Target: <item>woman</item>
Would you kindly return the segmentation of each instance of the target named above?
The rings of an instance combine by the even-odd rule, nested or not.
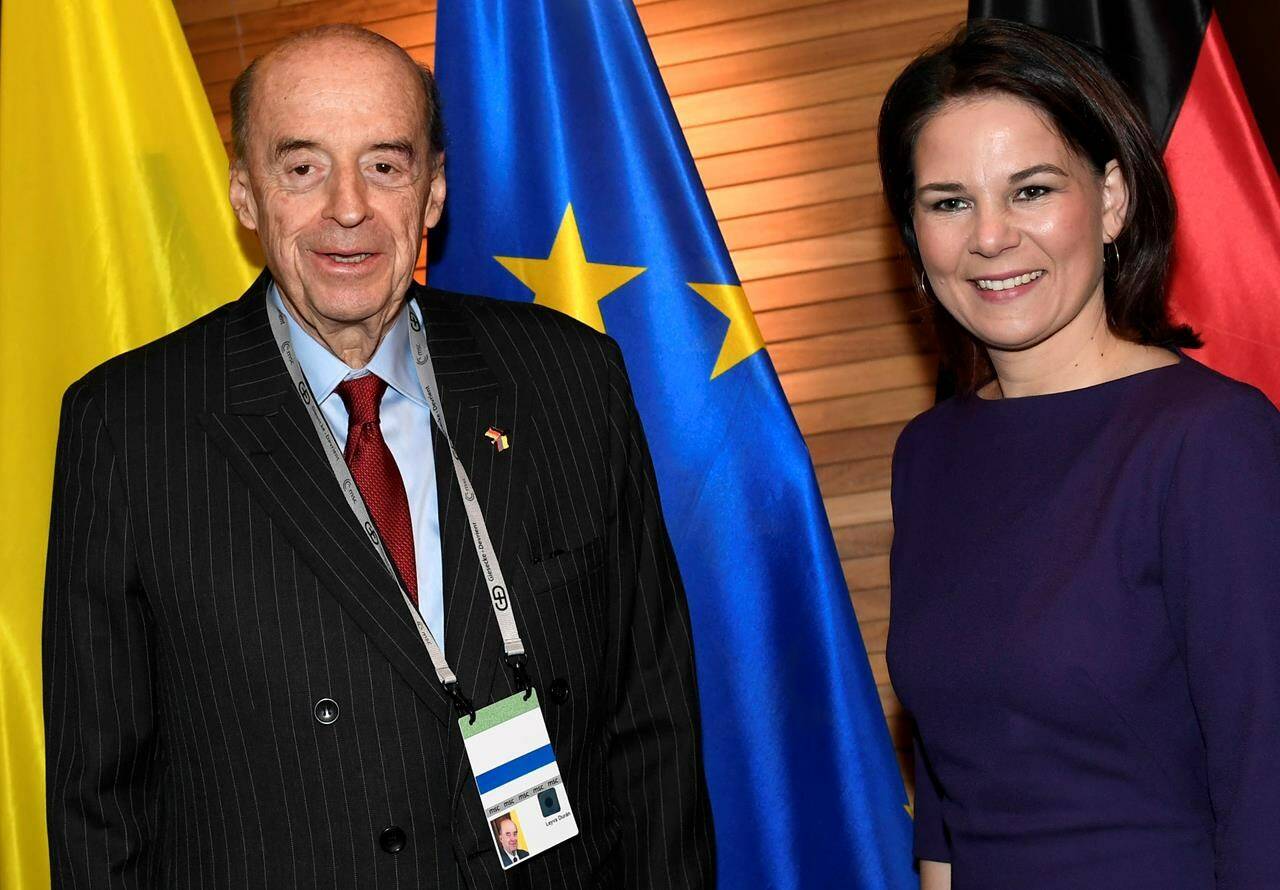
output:
[[[916,720],[916,848],[923,888],[1126,888],[1280,888],[1280,414],[1254,389],[1222,377],[1180,351],[1200,343],[1191,329],[1170,321],[1164,296],[1175,209],[1157,149],[1131,102],[1091,53],[1029,27],[992,21],[971,24],[949,44],[914,61],[890,88],[880,117],[879,146],[885,194],[936,320],[945,360],[957,375],[961,392],[910,423],[895,449],[890,668],[895,688]]]

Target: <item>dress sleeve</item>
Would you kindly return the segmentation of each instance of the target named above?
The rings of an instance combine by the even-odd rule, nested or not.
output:
[[[913,852],[915,859],[943,862],[949,862],[951,858],[941,811],[941,796],[933,775],[927,764],[918,732],[913,734],[913,745],[915,777],[915,795],[913,809],[913,829],[914,833]]]
[[[1210,801],[1215,822],[1214,839],[1218,890],[1269,887],[1280,872],[1280,844],[1276,843],[1276,825],[1280,823],[1280,715],[1280,415],[1259,393],[1249,391],[1191,423],[1178,453],[1162,519],[1164,582],[1171,624],[1185,656],[1192,699],[1204,739]]]

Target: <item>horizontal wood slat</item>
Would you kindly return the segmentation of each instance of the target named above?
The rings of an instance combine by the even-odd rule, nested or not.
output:
[[[848,330],[894,323],[910,323],[919,317],[910,307],[911,296],[902,292],[891,292],[820,302],[756,313],[757,322],[767,341],[774,343]]]
[[[734,264],[742,280],[753,280],[877,260],[893,260],[899,249],[896,231],[888,227],[876,227],[738,250],[732,252]]]
[[[651,40],[660,35],[749,17],[829,3],[831,0],[656,0],[647,5],[639,6],[639,16],[646,34]]]
[[[229,95],[231,84],[248,63],[264,54],[281,41],[274,40],[194,56],[197,69],[209,95],[212,108],[217,115],[229,110]],[[415,16],[408,20],[400,19],[367,25],[369,29],[387,36],[399,32],[434,32],[434,13]],[[414,60],[433,68],[434,62],[434,45],[432,41],[407,43],[397,40]]]
[[[283,3],[271,8],[246,9],[238,14],[183,24],[189,46],[194,54],[276,41],[293,32],[320,25],[353,21],[367,27],[385,20],[436,10],[436,0],[311,0],[311,2]],[[233,6],[242,7],[250,5],[234,0]]]
[[[861,621],[868,620],[888,619],[890,614],[890,601],[888,588],[874,588],[853,591],[851,596],[857,617]]]
[[[805,437],[811,458],[818,468],[834,463],[870,456],[890,454],[903,426],[902,421],[868,427],[840,430],[829,433],[816,434]]]
[[[705,189],[759,181],[782,175],[797,174],[876,160],[875,133],[871,129],[827,136],[811,140],[707,157],[696,163]]]
[[[849,428],[881,424],[901,420],[908,420],[932,406],[935,395],[935,386],[931,383],[927,385],[872,392],[823,400],[794,406],[793,411],[802,434],[808,435]]]
[[[893,526],[890,521],[843,527],[834,531],[837,549],[842,559],[863,557],[888,553],[892,542]]]
[[[281,0],[174,0],[175,10],[188,35],[188,43],[191,28],[198,24],[218,19],[229,18],[235,15],[276,8],[281,5]]]
[[[909,353],[871,361],[850,363],[780,375],[780,381],[792,406],[832,397],[879,391],[895,387],[928,385],[933,386],[936,380],[937,366],[933,356]]]
[[[913,286],[913,277],[903,264],[877,261],[746,282],[744,286],[750,305],[757,312],[892,290],[902,290]]]
[[[866,62],[901,55],[902,46],[922,46],[932,42],[957,24],[953,15],[944,15],[866,30],[842,32],[799,42],[662,67],[662,75],[669,92],[673,97],[839,67],[853,60]]]
[[[661,67],[805,40],[842,30],[868,30],[908,20],[926,18],[951,12],[955,7],[955,0],[913,0],[909,4],[896,0],[837,0],[829,3],[785,10],[768,15],[749,16],[736,21],[687,29],[674,33],[655,35],[649,40],[655,57]]]
[[[884,489],[890,485],[891,460],[889,456],[882,456],[844,463],[828,465],[817,469],[818,482],[824,497]]]
[[[717,154],[775,145],[867,128],[879,108],[881,96],[872,95],[751,117],[736,118],[699,126],[684,126],[683,131],[694,158]]]
[[[682,127],[690,127],[787,111],[847,99],[881,94],[906,64],[907,58],[894,59],[856,64],[834,69],[677,97],[672,102]]]
[[[847,231],[889,226],[891,221],[880,194],[875,194],[837,200],[722,220],[720,227],[727,247],[732,251]]]
[[[867,653],[873,679],[879,688],[890,688],[890,680],[884,651]],[[908,731],[905,745],[900,743],[894,736],[895,730],[900,734],[901,730],[895,727],[895,723],[886,716],[886,720],[895,748],[910,748],[910,737]]]
[[[367,27],[372,30],[404,47],[415,47],[434,43],[436,28],[436,12],[417,12],[412,15],[393,18],[373,23]]]
[[[822,367],[850,361],[858,361],[924,351],[923,334],[918,324],[890,324],[872,328],[860,329],[769,345],[768,349],[775,366],[780,372]]]
[[[882,652],[886,651],[889,623],[887,618],[881,619],[863,619],[860,623],[860,628],[868,650],[874,652]]]
[[[887,554],[868,557],[842,560],[842,565],[847,582],[851,590],[887,587],[889,583],[889,558]],[[882,647],[876,651],[884,651]]]
[[[755,319],[768,343],[778,343],[860,328],[875,328],[883,324],[909,324],[919,316],[910,307],[910,296],[898,293],[873,293],[867,296],[813,303],[765,312],[756,312]]]
[[[879,189],[879,170],[875,163],[862,163],[731,186],[707,190],[708,197],[718,218],[729,219],[759,213],[819,204],[842,198],[877,194]]]
[[[835,496],[824,499],[830,520],[834,527],[886,522],[892,520],[889,490],[876,491]]]

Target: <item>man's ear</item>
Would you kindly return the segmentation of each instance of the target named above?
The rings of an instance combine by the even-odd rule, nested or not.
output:
[[[247,168],[242,161],[238,160],[231,164],[229,174],[229,196],[231,205],[240,223],[250,230],[256,231],[258,227],[257,222],[257,209],[249,179]]]
[[[435,171],[429,189],[429,198],[424,214],[424,230],[430,229],[435,226],[441,216],[446,195],[446,186],[444,156],[442,153],[435,161]]]
[[[1110,160],[1104,168],[1102,186],[1102,224],[1104,236],[1104,243],[1109,243],[1117,239],[1126,225],[1130,209],[1128,184],[1124,174],[1116,160]]]

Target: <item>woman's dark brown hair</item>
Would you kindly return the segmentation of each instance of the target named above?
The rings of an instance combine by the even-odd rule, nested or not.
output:
[[[1159,151],[1140,112],[1095,52],[1040,29],[990,18],[963,25],[948,42],[917,57],[891,85],[881,109],[878,134],[880,169],[885,196],[919,281],[922,267],[912,216],[915,194],[914,146],[927,120],[951,100],[986,94],[1001,94],[1025,101],[1045,114],[1067,145],[1101,177],[1108,161],[1116,160],[1130,191],[1127,221],[1104,265],[1104,292],[1108,323],[1116,335],[1141,344],[1193,348],[1201,343],[1191,328],[1171,322],[1167,308],[1166,287],[1176,216],[1175,203]],[[943,309],[930,290],[921,286],[933,315],[944,365],[955,374],[960,391],[970,393],[992,377],[984,347]]]

